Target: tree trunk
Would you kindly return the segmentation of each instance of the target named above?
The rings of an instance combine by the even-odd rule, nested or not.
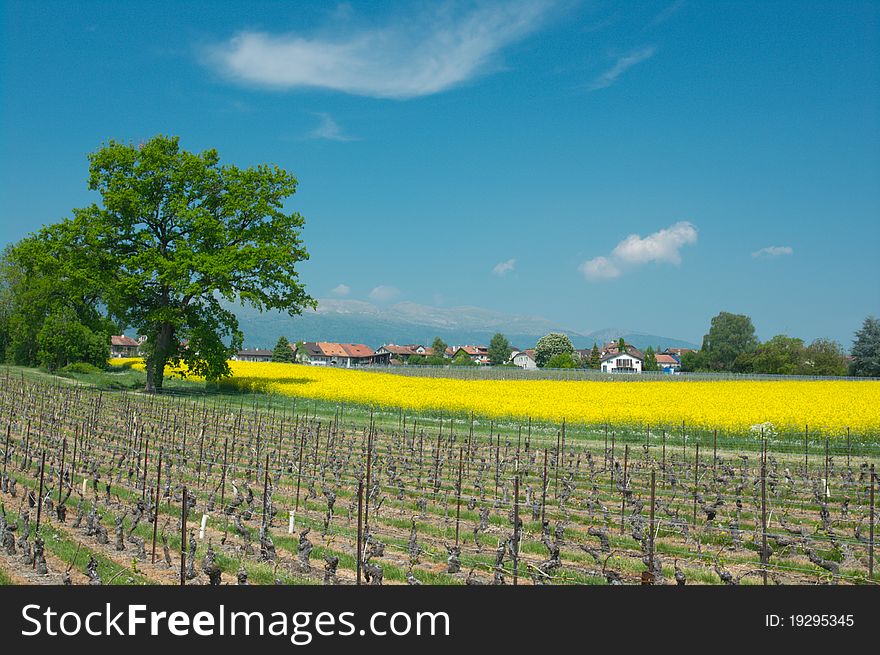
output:
[[[162,388],[164,377],[164,369],[169,357],[171,349],[174,331],[174,326],[169,323],[163,323],[160,328],[155,338],[154,346],[147,358],[146,367],[146,379],[145,392],[150,393],[160,393]]]

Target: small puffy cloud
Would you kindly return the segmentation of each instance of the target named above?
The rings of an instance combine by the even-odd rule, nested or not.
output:
[[[681,262],[680,248],[697,243],[698,233],[696,227],[687,221],[682,221],[644,237],[637,234],[631,234],[618,243],[608,256],[598,256],[581,264],[579,268],[587,279],[594,280],[617,278],[626,270],[648,263],[669,263],[678,266]]]
[[[770,258],[788,255],[793,255],[793,248],[789,246],[769,246],[760,249],[752,253],[752,258]]]
[[[664,262],[678,265],[681,261],[679,250],[682,246],[697,243],[697,230],[690,222],[682,221],[642,238],[636,234],[629,235],[615,247],[612,253],[612,257],[622,262],[630,264],[641,264],[651,262]]]
[[[606,279],[615,278],[620,276],[620,270],[614,263],[604,256],[598,256],[581,264],[580,269],[585,276],[591,280]]]
[[[492,270],[493,274],[500,277],[504,277],[515,269],[516,260],[512,258],[508,260],[497,264]]]
[[[372,289],[368,296],[372,300],[382,302],[389,302],[398,296],[400,292],[396,287],[385,285],[379,285]]]
[[[334,288],[331,292],[332,293],[337,296],[348,296],[351,290],[349,286],[345,284],[341,283]]]
[[[655,47],[646,47],[638,50],[630,52],[618,58],[613,66],[595,79],[589,90],[599,90],[613,85],[622,74],[632,67],[651,58],[656,52]]]

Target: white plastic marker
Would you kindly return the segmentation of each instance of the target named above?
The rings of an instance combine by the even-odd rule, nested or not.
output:
[[[82,495],[85,496],[86,492],[86,488],[87,480],[85,479],[83,479],[82,484]]]
[[[292,509],[289,513],[289,519],[288,534],[292,534],[294,532],[295,522],[295,513]]]
[[[830,498],[830,491],[828,483],[826,479],[821,477],[821,481],[825,492],[825,497],[826,499]]]
[[[205,538],[205,533],[208,516],[207,514],[203,514],[201,521],[201,525],[199,535],[199,539],[202,540]]]

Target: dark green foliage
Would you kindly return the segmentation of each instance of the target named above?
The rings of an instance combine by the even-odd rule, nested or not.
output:
[[[273,362],[291,363],[295,361],[296,356],[289,342],[285,336],[280,336],[273,350],[272,357]]]
[[[659,370],[659,366],[657,362],[654,349],[652,347],[648,346],[644,354],[643,370],[647,372],[654,372]]]
[[[491,365],[501,365],[507,362],[512,350],[509,342],[505,336],[500,333],[496,333],[491,340],[488,349],[488,354]]]
[[[599,370],[601,367],[601,354],[596,343],[594,342],[590,355],[589,362],[589,369]]]
[[[448,345],[441,337],[437,336],[434,340],[432,344],[433,353],[433,357],[445,358]]]
[[[82,268],[82,246],[57,226],[50,226],[12,246],[7,246],[0,262],[0,342],[5,360],[9,363],[28,366],[40,365],[53,370],[77,361],[84,361],[104,368],[109,356],[109,335],[116,327],[99,312],[99,283]]]
[[[451,362],[452,366],[475,366],[477,365],[465,351],[459,350],[457,354],[453,358]]]
[[[68,309],[60,308],[50,313],[37,334],[37,357],[39,365],[52,370],[64,367],[73,362],[87,363],[97,367],[106,367],[109,356],[109,334],[101,332],[95,332],[79,321],[75,313]]]
[[[681,372],[696,372],[706,370],[705,359],[704,355],[702,351],[690,351],[682,354],[681,359]]]
[[[861,329],[857,331],[852,351],[853,360],[850,369],[851,375],[869,377],[880,377],[880,319],[870,316],[865,319]]]
[[[571,353],[559,353],[552,356],[545,364],[545,368],[576,368],[579,366],[579,362],[574,357]]]
[[[806,348],[804,360],[801,367],[801,373],[808,375],[831,376],[842,376],[848,373],[848,363],[845,352],[837,342],[825,339],[816,339]]]
[[[734,363],[738,357],[744,353],[751,353],[758,347],[758,341],[751,319],[745,315],[739,315],[726,312],[721,312],[712,319],[709,332],[704,336],[702,349],[703,359],[702,365],[710,370],[729,371],[734,370]]]

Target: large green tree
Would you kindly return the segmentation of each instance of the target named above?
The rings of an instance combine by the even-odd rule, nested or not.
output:
[[[855,333],[856,338],[851,352],[852,356],[851,373],[856,376],[863,376],[880,377],[880,319],[870,316],[865,319],[862,328]]]
[[[826,339],[816,339],[806,347],[799,373],[808,375],[829,376],[842,376],[847,374],[848,368],[848,363],[846,355],[839,343]]]
[[[706,370],[705,357],[703,351],[690,351],[684,352],[681,356],[681,372],[696,372]]]
[[[753,352],[759,344],[751,319],[745,315],[734,314],[727,312],[721,312],[716,316],[712,318],[709,331],[704,337],[702,347],[703,364],[708,368],[714,370],[732,370],[737,357],[744,353]]]
[[[512,350],[508,339],[501,333],[496,333],[492,338],[488,347],[488,356],[491,364],[496,365],[502,365],[508,362],[510,354]]]
[[[598,347],[596,343],[594,342],[590,355],[589,360],[589,369],[599,370],[601,367],[601,354]]]
[[[89,189],[100,192],[102,203],[75,210],[73,219],[62,224],[90,252],[90,271],[104,278],[106,293],[104,300],[111,315],[146,336],[146,391],[160,391],[166,364],[184,364],[190,373],[213,381],[229,374],[227,358],[241,346],[243,336],[229,304],[244,303],[259,309],[282,309],[293,315],[316,305],[297,277],[296,265],[309,257],[299,235],[304,222],[300,213],[284,211],[284,201],[296,192],[297,181],[292,174],[275,166],[263,165],[243,169],[233,165],[221,165],[216,149],[196,154],[181,149],[178,138],[159,135],[138,146],[112,141],[89,156]]]
[[[742,353],[736,361],[737,366],[733,367],[739,372],[749,373],[793,375],[800,373],[804,361],[805,345],[802,339],[790,337],[786,335],[776,335],[771,339],[757,347],[754,353]]]
[[[116,328],[103,314],[100,307],[102,287],[89,270],[88,256],[80,243],[59,225],[46,227],[4,250],[0,263],[0,324],[4,330],[0,342],[5,360],[18,365],[33,366],[40,365],[50,369],[60,368],[70,363],[83,361],[102,367],[106,366],[109,353],[109,335]]]
[[[546,366],[548,362],[554,355],[561,354],[566,354],[571,355],[575,352],[573,346],[568,336],[563,333],[550,333],[539,339],[536,345],[536,364],[541,367]]]

